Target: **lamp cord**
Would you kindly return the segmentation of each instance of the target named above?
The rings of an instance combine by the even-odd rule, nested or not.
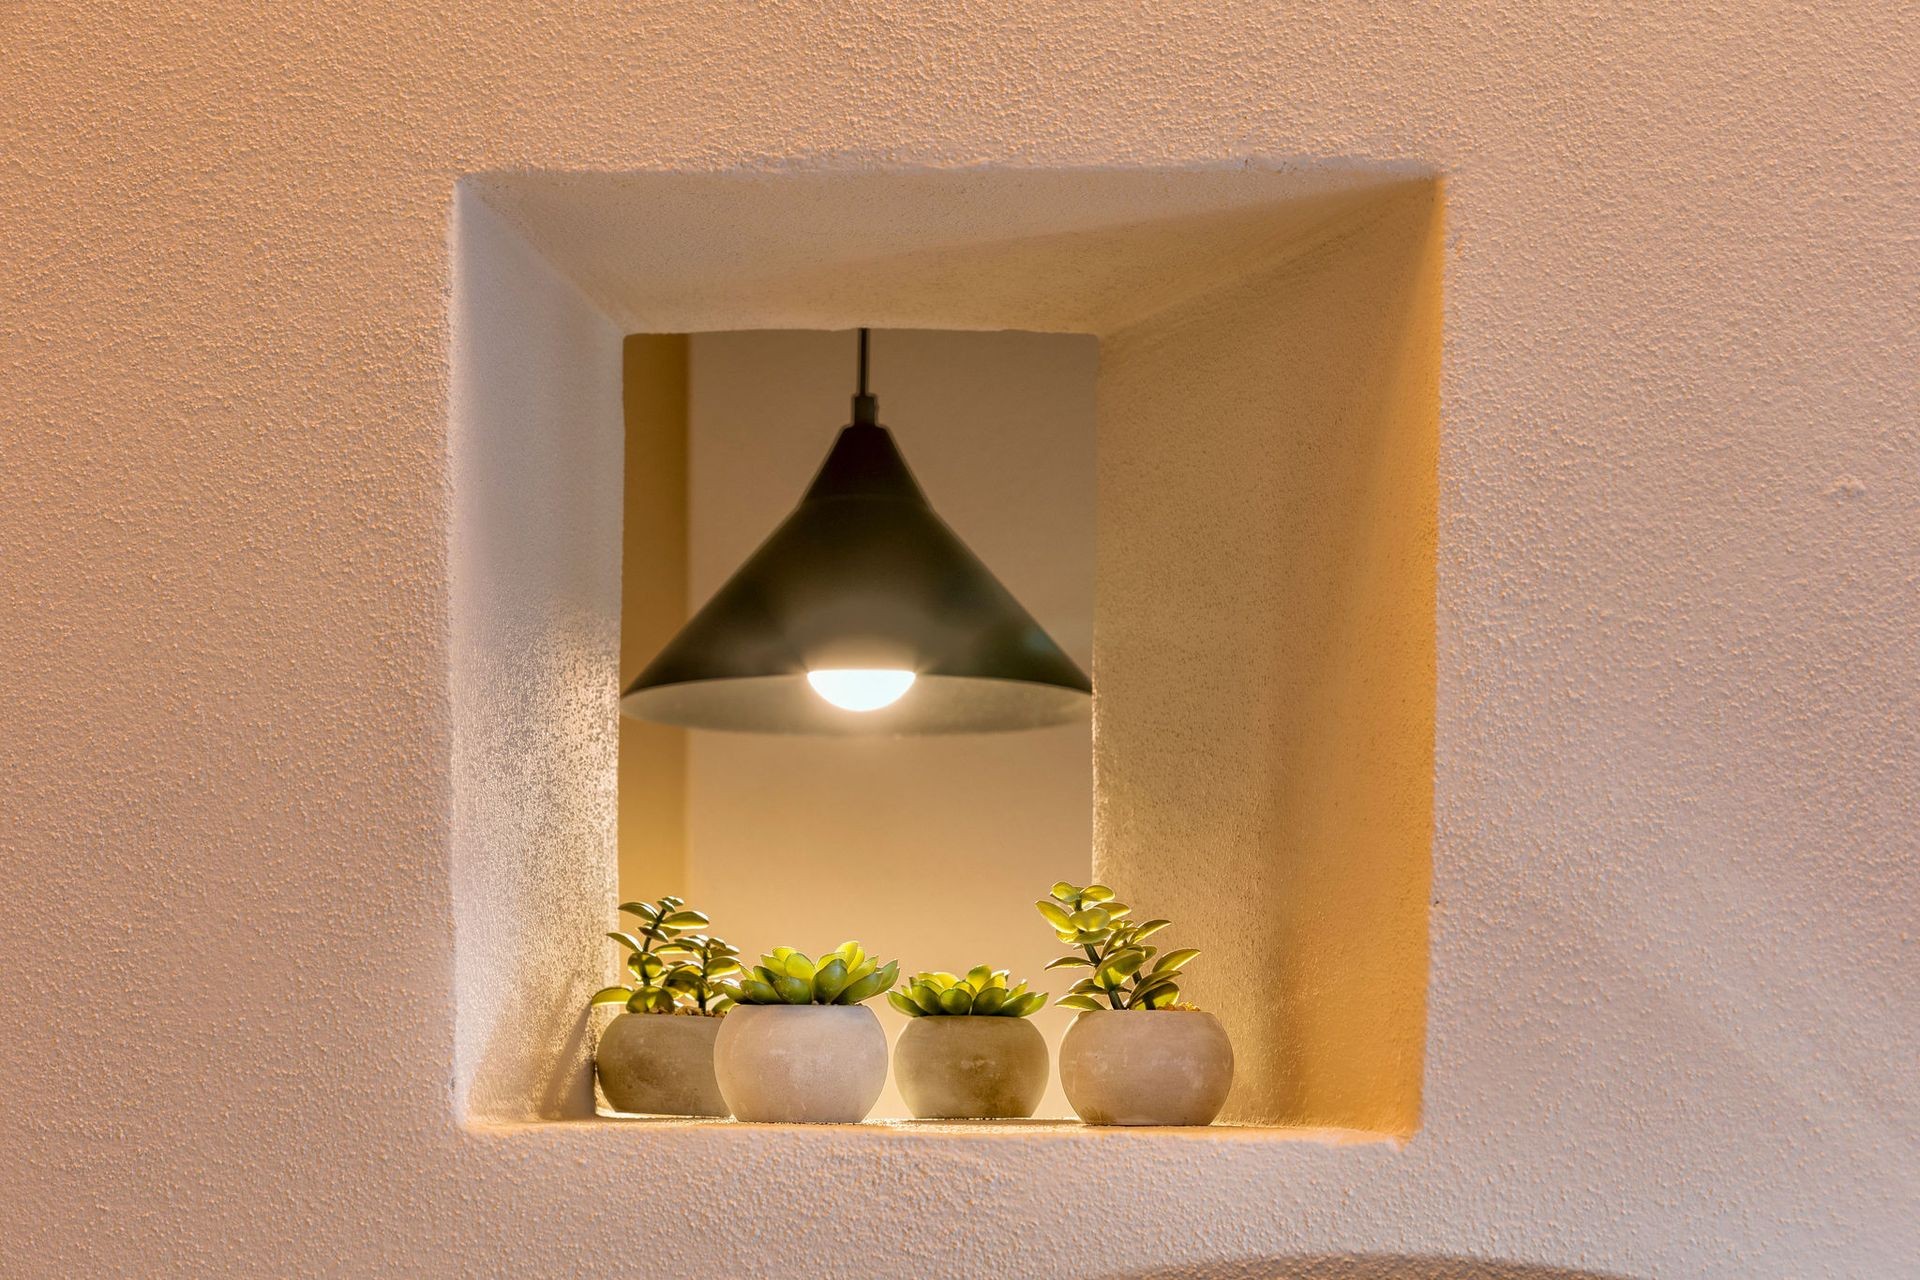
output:
[[[853,400],[853,422],[858,425],[877,425],[877,398],[868,392],[869,348],[870,330],[862,326],[858,331],[858,388]]]

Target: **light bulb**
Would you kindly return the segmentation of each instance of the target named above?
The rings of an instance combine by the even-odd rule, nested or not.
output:
[[[868,712],[888,706],[900,699],[916,681],[915,672],[898,669],[827,669],[808,672],[807,681],[821,697],[836,707],[855,712]]]

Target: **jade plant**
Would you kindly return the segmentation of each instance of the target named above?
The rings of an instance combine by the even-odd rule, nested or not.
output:
[[[750,970],[718,984],[730,1000],[749,1005],[855,1005],[891,989],[899,975],[897,960],[880,967],[857,942],[846,941],[816,964],[807,956],[789,947],[777,947]]]
[[[1046,969],[1088,969],[1055,1005],[1084,1010],[1183,1008],[1176,979],[1185,965],[1200,953],[1197,949],[1177,949],[1163,953],[1145,940],[1171,924],[1167,919],[1128,922],[1131,907],[1114,900],[1113,890],[1099,883],[1081,887],[1062,881],[1053,885],[1050,896],[1035,903],[1061,942],[1080,949],[1047,964]]]
[[[982,1016],[1027,1017],[1045,1005],[1047,993],[1027,991],[1025,980],[1009,988],[1007,970],[991,970],[983,965],[972,969],[962,978],[946,972],[924,972],[910,977],[904,990],[890,991],[886,997],[892,1006],[910,1017],[935,1016]]]
[[[683,899],[668,894],[655,902],[627,902],[618,908],[639,921],[632,931],[611,931],[606,935],[627,949],[625,964],[632,984],[604,987],[591,998],[591,1005],[623,1004],[628,1012],[720,1016],[734,1003],[722,980],[741,972],[738,949],[721,939],[699,931],[710,922],[705,913],[687,908]]]

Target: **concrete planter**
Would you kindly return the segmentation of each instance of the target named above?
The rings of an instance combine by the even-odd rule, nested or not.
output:
[[[724,1116],[729,1114],[714,1073],[715,1045],[725,1018],[680,1015],[621,1013],[603,1031],[595,1055],[596,1071],[608,1102],[616,1111],[659,1115]]]
[[[1060,1054],[1061,1083],[1077,1115],[1089,1125],[1197,1125],[1211,1124],[1225,1102],[1233,1077],[1233,1053],[1227,1034],[1213,1013],[1169,1010],[1102,1010],[1081,1012],[1065,1035]]]
[[[888,1052],[886,1039],[873,1012],[863,1005],[741,1005],[734,1006],[725,1017],[716,1045],[715,1068],[720,1090],[734,1116],[740,1120],[791,1123],[852,1123],[864,1119],[877,1101],[886,1080]]]
[[[916,1118],[1029,1118],[1037,1107],[1046,1087],[1049,1058],[1044,1038],[1026,1018],[983,1016],[929,1016],[910,1019],[894,1046],[894,1072],[903,1097]]]

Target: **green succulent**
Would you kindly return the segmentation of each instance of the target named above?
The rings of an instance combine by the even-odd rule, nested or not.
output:
[[[750,971],[719,984],[731,999],[743,1004],[855,1005],[891,989],[898,977],[898,961],[879,966],[857,942],[848,941],[825,956],[817,965],[807,956],[788,947],[777,947]]]
[[[909,979],[905,989],[888,992],[887,999],[893,1007],[910,1017],[935,1016],[981,1016],[1026,1017],[1044,1006],[1047,993],[1027,991],[1024,980],[1009,989],[1007,970],[990,970],[984,965],[973,968],[963,978],[944,972],[920,973]]]
[[[695,931],[710,923],[705,913],[686,908],[683,899],[668,895],[655,903],[627,902],[618,909],[635,916],[640,922],[632,932],[614,930],[606,935],[627,949],[625,964],[633,985],[604,987],[591,998],[590,1005],[622,1004],[631,1013],[723,1015],[734,1002],[721,980],[742,972],[738,949],[719,938]]]
[[[1179,1005],[1178,973],[1200,952],[1195,948],[1162,952],[1144,940],[1170,925],[1170,920],[1156,919],[1136,923],[1125,920],[1132,908],[1115,901],[1112,889],[1100,884],[1079,887],[1063,881],[1053,885],[1050,897],[1035,903],[1062,942],[1080,948],[1081,954],[1066,955],[1047,964],[1046,969],[1080,968],[1088,970],[1055,1005],[1085,1010],[1162,1009]]]

